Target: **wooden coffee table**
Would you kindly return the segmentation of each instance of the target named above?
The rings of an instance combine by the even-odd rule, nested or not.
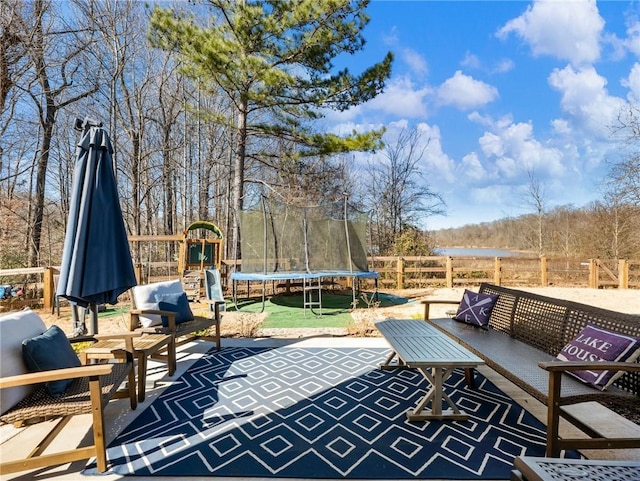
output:
[[[173,335],[163,334],[144,334],[133,338],[133,343],[134,355],[137,359],[138,365],[138,398],[140,402],[144,402],[146,391],[146,383],[147,359],[161,349],[175,341]],[[102,339],[91,345],[80,354],[83,358],[83,363],[94,360],[124,359],[125,340],[121,339]],[[173,375],[176,369],[176,358],[170,354],[176,350],[168,348],[169,358],[167,362],[169,376]]]
[[[389,319],[376,322],[375,325],[393,349],[392,353],[380,367],[384,369],[411,368],[416,369],[431,383],[431,388],[421,400],[413,411],[407,412],[407,417],[410,421],[447,419],[464,420],[468,419],[468,415],[458,409],[458,408],[444,391],[444,383],[450,376],[455,368],[473,368],[485,363],[484,361],[424,321],[412,319],[408,320]],[[448,404],[449,409],[443,410],[443,400]],[[431,409],[425,408],[431,401]],[[393,361],[397,356],[397,362]]]

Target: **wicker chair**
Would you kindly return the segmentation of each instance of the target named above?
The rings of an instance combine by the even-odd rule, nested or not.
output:
[[[132,336],[126,336],[126,361],[121,363],[84,366],[31,373],[4,374],[0,381],[0,392],[5,396],[17,392],[29,393],[0,416],[0,423],[13,424],[17,427],[30,423],[59,418],[47,435],[25,459],[7,460],[4,455],[0,464],[0,474],[5,474],[57,465],[96,457],[98,472],[104,472],[107,468],[106,446],[104,424],[104,409],[110,399],[118,397],[129,397],[132,410],[137,407],[132,341]],[[93,444],[63,451],[43,454],[47,448],[73,416],[81,414],[92,414]],[[66,379],[74,379],[60,397],[53,397],[46,389],[44,383]],[[7,362],[6,355],[20,353],[20,347],[14,340],[11,345],[6,345],[8,336],[2,336],[3,362]],[[124,381],[128,381],[128,388],[124,391],[118,390]],[[39,320],[32,312],[28,315]],[[9,397],[3,397],[4,402]]]

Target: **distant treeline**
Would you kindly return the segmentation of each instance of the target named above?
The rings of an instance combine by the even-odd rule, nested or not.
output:
[[[530,214],[517,217],[508,217],[494,221],[435,231],[432,235],[436,245],[452,247],[486,247],[533,251],[539,255],[613,259],[632,259],[640,257],[640,207],[632,205],[607,205],[598,201],[586,207],[582,208],[562,206],[541,214]]]

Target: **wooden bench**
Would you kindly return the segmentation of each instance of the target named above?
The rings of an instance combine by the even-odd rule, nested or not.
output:
[[[561,450],[576,449],[640,448],[640,438],[606,438],[593,428],[564,409],[568,405],[591,401],[596,401],[611,407],[619,406],[637,413],[640,409],[640,363],[583,363],[554,361],[556,354],[588,324],[640,338],[640,315],[625,314],[578,303],[488,284],[480,284],[479,293],[499,295],[491,314],[487,331],[449,318],[429,319],[429,305],[436,303],[457,304],[461,301],[423,301],[427,321],[483,359],[487,365],[548,407],[546,456],[557,457]],[[598,390],[577,380],[566,372],[586,370],[618,370],[626,372],[605,391]],[[586,434],[589,438],[559,439],[559,420],[561,416]]]

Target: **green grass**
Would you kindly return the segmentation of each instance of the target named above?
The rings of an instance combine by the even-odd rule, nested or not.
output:
[[[275,295],[265,301],[265,312],[268,314],[261,328],[307,328],[330,327],[346,328],[352,320],[351,311],[352,298],[351,291],[344,294],[335,293],[324,291],[322,295],[322,315],[317,308],[306,310],[306,317],[303,308],[303,297],[301,293]],[[250,298],[252,299],[239,301],[240,312],[260,312],[262,305],[261,298]],[[378,302],[381,307],[407,303],[407,299],[380,293]],[[373,293],[364,293],[358,300],[358,309],[374,308],[376,302],[372,297]],[[236,307],[230,306],[228,310],[233,311]]]

